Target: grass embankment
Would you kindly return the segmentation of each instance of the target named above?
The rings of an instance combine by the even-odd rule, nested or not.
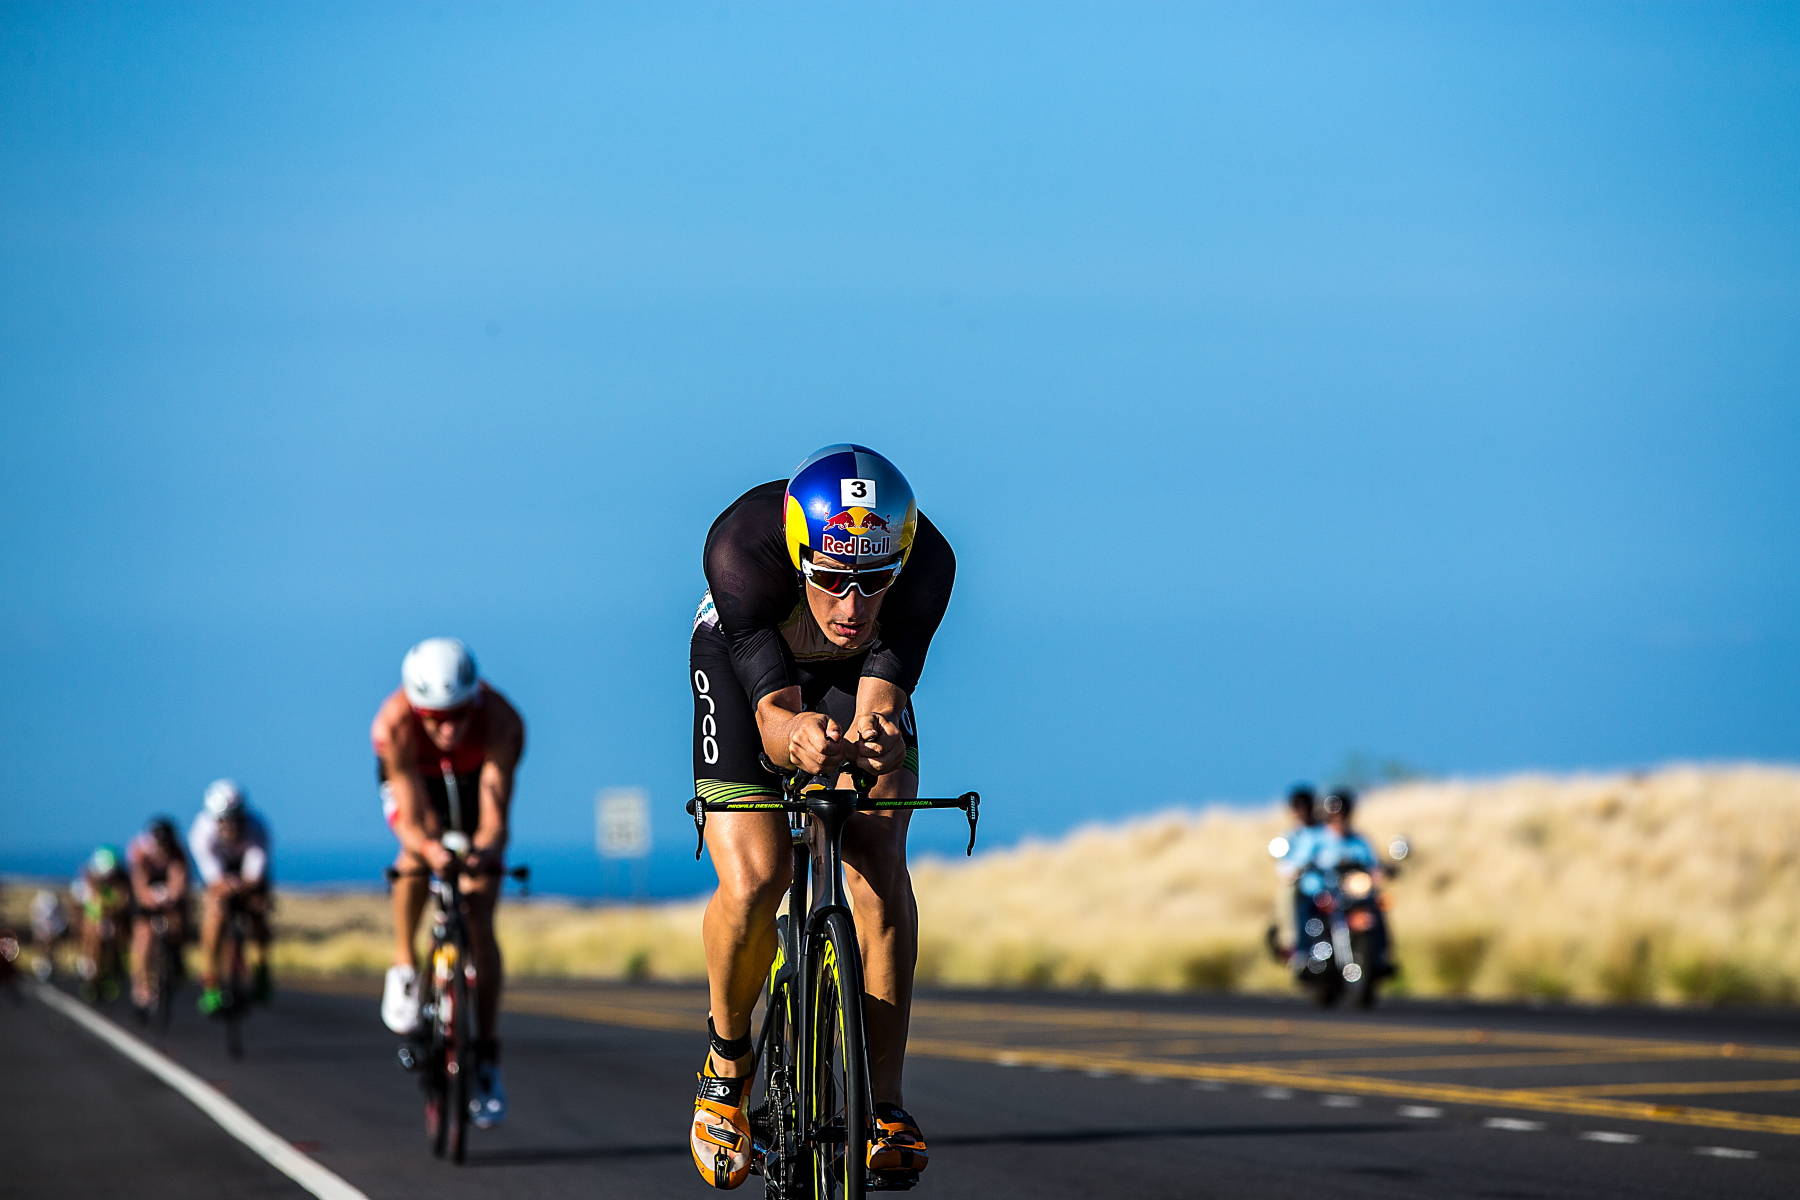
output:
[[[1673,767],[1647,774],[1512,778],[1488,782],[1407,784],[1369,794],[1358,823],[1379,847],[1399,833],[1411,838],[1415,852],[1392,891],[1391,914],[1404,971],[1398,986],[1416,995],[1611,1001],[1793,1003],[1800,998],[1800,770]],[[914,867],[923,932],[919,976],[925,984],[1098,988],[1286,990],[1288,980],[1261,950],[1261,932],[1277,910],[1279,892],[1264,846],[1286,824],[1274,805],[1255,811],[1220,808],[1153,816],[961,861],[927,861]],[[700,978],[699,901],[624,910],[509,900],[501,913],[510,970],[522,974],[670,980]],[[378,972],[389,960],[386,903],[382,896],[285,893],[278,958],[283,969],[335,973]]]

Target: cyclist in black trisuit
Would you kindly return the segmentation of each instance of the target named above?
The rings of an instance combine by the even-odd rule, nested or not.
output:
[[[695,703],[693,754],[696,793],[705,800],[779,796],[779,786],[759,760],[812,772],[850,764],[879,777],[871,796],[908,799],[918,795],[918,733],[911,702],[931,640],[948,606],[956,563],[947,541],[916,509],[910,487],[890,461],[863,446],[833,445],[811,455],[787,482],[777,480],[751,489],[725,510],[707,534],[704,559],[709,590],[697,614],[690,647],[690,681]],[[729,813],[709,818],[704,835],[720,883],[705,912],[704,935],[710,987],[709,1054],[700,1075],[690,1142],[700,1174],[716,1188],[735,1188],[748,1176],[752,1151],[744,1096],[754,1068],[751,1017],[775,952],[775,915],[786,893],[791,869],[786,818],[780,813]],[[864,963],[871,1084],[877,1118],[867,1155],[871,1170],[912,1173],[924,1169],[928,1153],[917,1123],[903,1108],[902,1072],[917,951],[917,914],[905,858],[908,813],[890,812],[853,817],[843,840],[846,884],[855,912]],[[727,1151],[728,1170],[715,1170],[719,1147]]]

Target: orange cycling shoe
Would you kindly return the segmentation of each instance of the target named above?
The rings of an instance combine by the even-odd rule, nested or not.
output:
[[[915,1175],[924,1170],[928,1164],[929,1152],[917,1121],[898,1105],[883,1102],[876,1105],[874,1128],[870,1139],[867,1164],[874,1172]]]
[[[753,1150],[751,1130],[743,1102],[753,1076],[735,1078],[712,1075],[699,1072],[690,1142],[694,1162],[703,1179],[717,1189],[733,1189],[742,1185],[749,1175]],[[711,1066],[715,1058],[731,1061],[745,1057],[752,1050],[749,1037],[731,1040],[718,1037],[709,1016],[708,1033],[713,1048],[706,1065]]]
[[[697,1073],[699,1083],[691,1134],[691,1148],[696,1166],[703,1178],[716,1189],[731,1189],[740,1186],[749,1175],[752,1143],[748,1119],[743,1109],[743,1098],[750,1078],[726,1078]]]

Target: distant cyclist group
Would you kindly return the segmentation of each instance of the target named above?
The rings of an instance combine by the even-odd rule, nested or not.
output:
[[[75,963],[79,994],[89,1001],[115,1000],[128,973],[131,1004],[141,1020],[147,1015],[156,993],[151,973],[156,938],[164,938],[178,950],[169,960],[178,968],[194,930],[192,908],[196,894],[203,903],[199,931],[202,991],[197,1005],[203,1014],[217,1015],[233,1002],[266,1001],[272,992],[268,923],[270,843],[267,826],[232,779],[218,779],[208,786],[184,841],[171,817],[155,815],[122,851],[114,844],[97,846],[81,865],[69,888],[74,918],[56,893],[45,888],[33,897],[30,913],[33,938],[39,952],[39,975],[51,974],[57,945],[73,938],[77,947]],[[252,984],[243,998],[221,989],[221,933],[232,910],[242,910],[252,930],[255,953]]]

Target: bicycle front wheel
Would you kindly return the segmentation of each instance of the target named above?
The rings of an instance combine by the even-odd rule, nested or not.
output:
[[[446,1062],[448,1080],[446,1111],[449,1139],[449,1158],[458,1165],[465,1161],[470,1113],[470,1102],[475,1066],[474,1037],[475,1012],[470,970],[466,956],[460,956],[446,995],[450,1005],[450,1020],[447,1025],[448,1044]]]
[[[451,1118],[449,1110],[450,1083],[447,1064],[450,1060],[447,1016],[454,1002],[448,986],[448,978],[440,969],[440,960],[447,950],[443,944],[434,941],[429,959],[428,973],[419,986],[428,989],[420,1010],[424,1020],[419,1033],[421,1086],[424,1101],[425,1131],[434,1156],[441,1158],[447,1152]]]
[[[866,1146],[868,1134],[867,1055],[863,1018],[863,990],[860,951],[851,915],[840,910],[827,912],[812,932],[806,1026],[808,1054],[803,1102],[803,1122],[817,1197],[833,1200],[862,1200],[866,1182]]]

